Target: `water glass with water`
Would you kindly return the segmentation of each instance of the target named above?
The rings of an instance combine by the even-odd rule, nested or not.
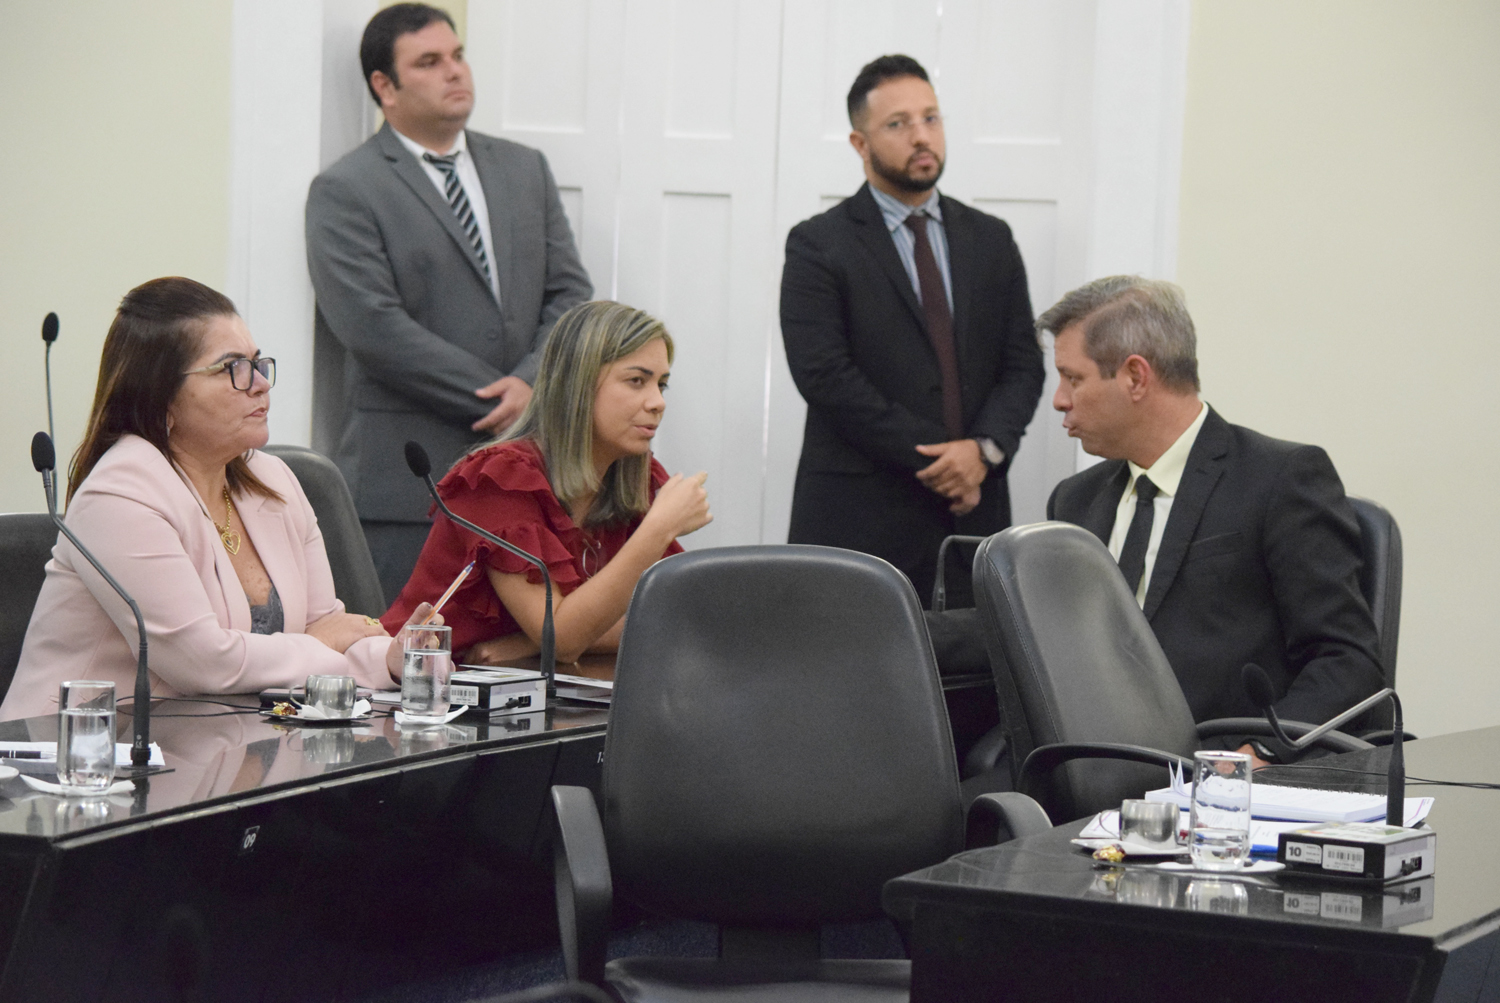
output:
[[[406,721],[417,724],[442,723],[449,710],[449,679],[452,669],[451,646],[451,628],[447,626],[408,625],[399,633],[403,651],[403,666],[401,708]]]
[[[1190,821],[1190,850],[1193,867],[1204,870],[1221,871],[1237,870],[1248,862],[1251,809],[1251,762],[1248,754],[1199,750],[1194,757],[1194,779]]]
[[[113,682],[82,680],[63,681],[60,686],[57,767],[58,783],[75,792],[103,793],[113,784],[115,767],[115,688]]]

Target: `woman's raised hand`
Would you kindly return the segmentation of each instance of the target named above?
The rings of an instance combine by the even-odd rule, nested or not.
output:
[[[673,539],[691,533],[713,521],[704,485],[707,475],[705,471],[691,476],[675,474],[660,487],[644,521],[652,521]]]
[[[399,684],[402,677],[402,664],[403,652],[399,630],[387,649],[386,665],[391,678]],[[434,608],[430,602],[421,602],[403,626],[405,627],[423,623]],[[442,625],[444,621],[440,614],[434,614],[431,620],[431,625]]]

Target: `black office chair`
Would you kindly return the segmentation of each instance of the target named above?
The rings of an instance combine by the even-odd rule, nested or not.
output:
[[[292,445],[268,445],[264,451],[285,461],[298,479],[318,519],[333,576],[336,596],[343,601],[348,612],[378,617],[386,611],[387,605],[366,539],[349,489],[336,465],[325,456],[309,448]]]
[[[880,890],[887,879],[944,859],[963,848],[965,823],[940,683],[916,595],[906,578],[879,558],[832,548],[783,545],[702,550],[666,559],[643,574],[631,600],[618,660],[602,777],[601,812],[585,787],[554,787],[558,905],[568,977],[609,985],[625,1000],[766,1000],[813,990],[816,1000],[906,1000],[908,961],[819,959],[819,925],[880,917]],[[720,959],[629,958],[605,963],[605,941],[615,892],[655,912],[720,925]],[[1036,804],[1012,795],[979,800],[981,810],[996,810],[1014,836],[1051,826]]]
[[[0,566],[5,572],[0,578],[0,701],[4,698],[12,681],[32,612],[45,577],[45,567],[58,536],[58,529],[46,513],[0,513]]]
[[[996,653],[995,664],[1010,668],[995,675],[1013,764],[1022,763],[1015,788],[1036,797],[1054,819],[1077,819],[1165,784],[1170,763],[1190,769],[1192,753],[1217,736],[1272,734],[1262,718],[1224,718],[1195,725],[1181,687],[1143,613],[1106,548],[1091,532],[1067,523],[1049,522],[1008,529],[981,544],[975,562],[975,585],[987,643]],[[1367,742],[1333,731],[1318,745],[1339,752],[1372,748]],[[1287,731],[1297,737],[1315,725],[1284,721]],[[1084,758],[1116,761],[1079,763]]]
[[[1379,637],[1379,654],[1387,688],[1395,688],[1397,651],[1399,636],[1403,571],[1402,539],[1399,527],[1390,512],[1374,500],[1348,496],[1361,530],[1361,553],[1363,560],[1359,585],[1372,614]],[[1388,701],[1369,712],[1359,723],[1362,731],[1375,732],[1364,736],[1377,742],[1390,740],[1388,735],[1378,735],[1380,731],[1388,732],[1393,723],[1393,710]]]

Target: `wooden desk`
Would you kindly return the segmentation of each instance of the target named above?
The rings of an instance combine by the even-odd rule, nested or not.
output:
[[[490,960],[510,950],[556,945],[545,806],[552,783],[597,786],[607,711],[559,706],[543,713],[490,718],[469,714],[446,726],[402,732],[389,716],[352,726],[295,726],[235,710],[259,706],[252,697],[226,699],[237,707],[198,701],[157,702],[151,729],[172,771],[141,781],[134,796],[81,801],[36,793],[16,777],[0,787],[0,1000],[345,1000],[388,981],[421,978],[424,971]],[[55,741],[55,717],[0,723],[0,740]],[[172,980],[206,987],[202,996],[174,994]],[[118,733],[128,742],[132,718],[122,711]]]
[[[1128,867],[1096,868],[1089,857],[1068,842],[1084,824],[1078,821],[1041,835],[963,854],[888,883],[884,894],[888,911],[913,919],[913,1003],[991,1000],[1245,1000],[1490,1000],[1500,988],[1500,846],[1494,834],[1500,818],[1500,791],[1444,787],[1409,787],[1408,792],[1437,798],[1429,823],[1438,833],[1437,875],[1372,894],[1354,886],[1286,877],[1238,881]],[[1411,742],[1405,747],[1409,776],[1500,783],[1500,727]],[[1383,780],[1325,771],[1280,770],[1266,780],[1384,791]],[[1387,749],[1326,760],[1329,765],[1384,773]]]

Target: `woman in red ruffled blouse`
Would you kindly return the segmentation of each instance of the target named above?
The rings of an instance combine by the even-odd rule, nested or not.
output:
[[[707,474],[669,476],[651,456],[651,443],[663,415],[673,344],[663,324],[641,311],[613,302],[590,302],[571,309],[559,319],[548,337],[531,401],[503,438],[461,457],[437,486],[440,494],[453,511],[545,561],[553,580],[556,647],[558,661],[574,661],[584,652],[616,650],[630,597],[641,574],[657,560],[683,550],[676,540],[712,521],[703,485]],[[394,634],[422,601],[435,601],[470,560],[478,563],[442,611],[453,630],[453,649],[463,662],[494,662],[536,652],[545,602],[541,575],[535,568],[444,518],[437,518],[407,585],[381,620]]]

